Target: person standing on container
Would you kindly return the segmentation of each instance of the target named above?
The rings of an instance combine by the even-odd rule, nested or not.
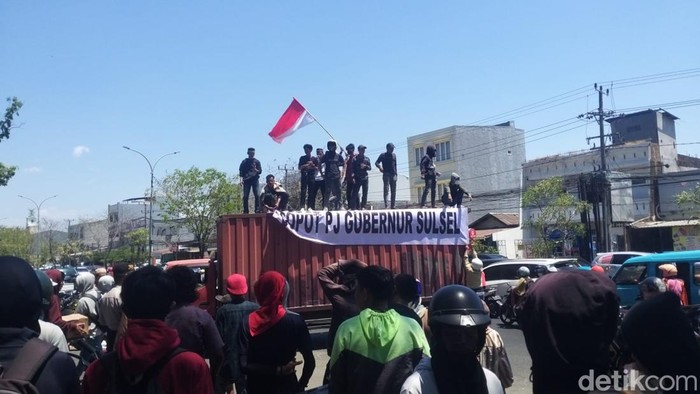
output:
[[[324,155],[324,151],[323,148],[317,148],[316,151],[317,167],[314,174],[314,181],[312,189],[309,193],[308,206],[308,210],[316,210],[316,201],[319,190],[321,194],[321,205],[323,205],[324,198],[326,193],[324,176],[324,172],[325,164],[321,163]]]
[[[366,146],[360,145],[358,148],[359,153],[353,158],[352,165],[354,177],[353,200],[356,204],[355,209],[366,209],[368,193],[368,173],[371,169],[371,161],[365,156]],[[362,188],[362,199],[361,204],[359,194],[360,188]]]
[[[259,177],[262,172],[260,160],[255,159],[255,148],[250,147],[247,152],[248,157],[242,161],[239,167],[239,174],[243,187],[243,213],[249,213],[249,197],[252,189],[255,202],[254,209],[257,214],[260,205],[259,196]]]
[[[347,209],[352,210],[357,209],[357,205],[360,205],[355,202],[353,193],[355,182],[352,163],[355,156],[355,145],[351,143],[346,146],[346,151],[347,155],[344,166],[345,167],[345,171],[343,183],[345,187],[345,192],[347,204]]]
[[[313,190],[315,186],[315,176],[319,167],[319,161],[317,157],[312,155],[313,148],[311,144],[305,144],[303,147],[305,154],[299,158],[298,167],[300,171],[300,183],[301,185],[300,190],[299,207],[302,211],[314,205],[311,198],[316,196]]]
[[[325,192],[323,205],[324,209],[331,210],[339,210],[341,201],[341,179],[343,176],[343,172],[344,160],[341,154],[336,152],[337,144],[335,140],[330,140],[327,144],[328,151],[325,153],[321,163],[325,164],[324,175],[326,192]]]
[[[390,189],[391,193],[390,205],[391,209],[395,209],[396,193],[397,171],[397,162],[396,155],[394,152],[395,147],[393,143],[388,143],[386,146],[386,152],[380,154],[375,164],[379,170],[383,175],[383,186],[384,206],[385,210],[388,206],[387,199]]]
[[[420,203],[421,208],[425,207],[428,191],[431,195],[431,208],[435,208],[436,192],[436,180],[441,174],[436,170],[435,161],[436,151],[433,145],[428,145],[426,149],[426,153],[421,160],[420,164],[421,178],[425,180],[425,184]]]

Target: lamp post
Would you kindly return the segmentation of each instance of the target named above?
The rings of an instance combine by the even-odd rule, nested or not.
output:
[[[160,160],[167,156],[174,155],[180,153],[179,151],[168,153],[163,155],[156,160],[154,164],[151,164],[151,162],[144,154],[137,150],[131,148],[127,146],[121,146],[125,149],[136,153],[145,159],[149,166],[150,170],[150,178],[149,213],[149,228],[148,235],[149,257],[149,265],[152,258],[152,233],[153,227],[152,223],[153,209],[153,201],[154,197],[153,195],[154,187],[153,189],[154,179],[154,170]]]
[[[37,205],[36,201],[32,199],[22,195],[18,195],[18,197],[25,199],[31,202],[36,206],[37,210],[37,235],[39,235],[38,248],[39,250],[37,254],[39,256],[41,253],[41,245],[40,224],[41,226],[40,217],[40,210],[43,203],[50,199],[57,197],[58,196],[57,194],[46,198],[39,203]]]

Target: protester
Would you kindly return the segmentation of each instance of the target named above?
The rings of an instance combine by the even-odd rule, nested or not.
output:
[[[299,158],[298,167],[300,171],[300,186],[299,208],[303,210],[314,207],[316,202],[311,199],[315,199],[315,195],[314,191],[316,175],[320,166],[319,159],[315,156],[312,155],[313,148],[311,144],[305,144],[303,147],[305,154]]]
[[[115,285],[114,277],[110,275],[106,275],[102,277],[97,281],[97,288],[99,292],[103,295],[111,290]]]
[[[677,268],[674,264],[662,264],[657,268],[662,272],[663,280],[666,286],[667,291],[675,293],[679,298],[681,305],[688,305],[688,296],[686,288],[685,283],[682,279],[678,277],[678,273]]]
[[[54,324],[60,328],[66,337],[82,336],[87,334],[87,327],[79,322],[73,322],[63,321],[59,295],[64,283],[64,273],[56,269],[51,269],[46,271],[47,275],[51,280],[55,284],[53,288],[53,294],[51,298],[48,312],[44,320]]]
[[[254,291],[260,306],[258,310],[250,314],[242,326],[242,331],[239,338],[241,370],[247,375],[247,393],[252,394],[264,394],[271,393],[290,394],[304,391],[315,368],[315,361],[309,332],[305,321],[297,314],[285,309],[283,305],[285,278],[277,271],[268,271],[262,274],[254,286]],[[303,362],[295,360],[296,352],[301,352],[304,362],[301,376],[298,380],[294,368]]]
[[[183,266],[177,266],[168,270],[167,274],[172,278],[175,284],[175,305],[165,318],[165,323],[171,327],[177,330],[181,341],[180,346],[189,351],[194,352],[205,358],[210,360],[210,367],[213,383],[223,362],[223,341],[212,317],[207,311],[192,304],[198,299],[197,287],[198,283],[196,275],[190,268]]]
[[[123,279],[123,287],[120,286],[124,314],[129,320],[128,326],[121,340],[117,343],[115,352],[109,353],[90,364],[84,376],[83,387],[83,394],[102,394],[118,387],[123,392],[139,392],[145,386],[156,385],[158,392],[177,394],[202,393],[213,393],[213,388],[209,369],[204,359],[198,354],[179,348],[181,342],[177,330],[166,325],[164,320],[175,300],[175,284],[170,276],[161,269],[153,266],[147,266],[130,274]]]
[[[95,282],[96,284],[99,283],[99,279],[107,275],[107,271],[106,268],[102,267],[99,267],[94,270]]]
[[[391,191],[390,206],[391,210],[395,208],[396,197],[397,171],[397,162],[396,155],[394,152],[395,147],[393,143],[387,143],[386,148],[386,152],[381,153],[375,163],[375,165],[382,174],[383,184],[384,208],[386,209],[389,207],[387,199],[389,195],[389,191]]]
[[[96,325],[99,325],[98,314],[98,302],[101,296],[95,287],[95,277],[93,274],[85,272],[78,275],[75,282],[75,287],[80,295],[76,307],[75,312],[88,317],[90,323],[91,329],[94,329]]]
[[[513,374],[511,365],[501,335],[494,329],[487,325],[485,335],[485,343],[479,355],[479,361],[482,366],[495,374],[499,379],[504,390],[512,386],[513,382]],[[490,311],[486,303],[482,299],[482,303],[485,313],[490,317]]]
[[[409,274],[398,274],[394,276],[394,293],[391,301],[390,308],[396,311],[400,315],[413,319],[423,328],[423,322],[420,317],[413,308],[408,305],[418,297],[418,286],[415,277]]]
[[[240,274],[231,274],[226,281],[226,290],[230,298],[228,302],[221,306],[216,313],[216,324],[224,343],[224,362],[217,381],[217,393],[230,391],[230,387],[234,384],[237,394],[245,393],[246,387],[245,380],[240,368],[240,354],[239,339],[242,324],[248,319],[248,315],[260,307],[257,303],[246,300],[245,296],[248,292],[248,287],[246,277]]]
[[[114,351],[114,346],[117,338],[117,334],[122,323],[122,299],[121,294],[123,281],[129,272],[129,265],[126,263],[118,263],[112,266],[112,273],[115,282],[115,286],[101,297],[98,303],[98,308],[100,312],[98,316],[100,325],[106,329],[106,335],[107,351]]]
[[[518,316],[528,350],[532,360],[532,371],[533,393],[580,393],[579,378],[592,372],[597,376],[607,373],[610,346],[616,331],[619,312],[619,303],[615,284],[609,277],[590,271],[573,270],[552,273],[539,278],[529,290],[521,304],[522,310]]]
[[[517,274],[518,280],[516,284],[513,288],[511,292],[511,302],[513,306],[517,306],[522,298],[525,294],[528,289],[534,282],[530,276],[530,272],[529,268],[525,266],[518,267]]]
[[[57,347],[59,351],[67,352],[69,351],[66,338],[62,330],[58,326],[42,319],[47,318],[49,309],[51,304],[51,299],[53,295],[53,282],[46,273],[36,268],[35,273],[40,283],[41,291],[41,311],[39,321],[40,330],[38,338],[51,344]]]
[[[636,304],[625,316],[621,326],[621,333],[635,361],[625,367],[629,372],[633,370],[642,375],[649,376],[663,377],[667,386],[669,379],[679,385],[665,392],[681,393],[690,392],[696,393],[700,391],[700,349],[693,330],[676,294],[671,292],[665,292]],[[645,387],[646,390],[654,387]]]
[[[353,191],[353,201],[357,204],[354,209],[361,209],[363,210],[367,208],[369,177],[368,173],[371,169],[371,162],[369,158],[365,156],[366,146],[360,145],[358,149],[359,154],[355,156],[352,161],[352,167],[355,181]],[[361,203],[359,195],[360,189],[362,189],[362,194]]]
[[[344,160],[341,154],[336,152],[337,144],[335,140],[330,140],[327,144],[328,151],[324,155],[321,161],[321,163],[325,165],[324,171],[325,189],[323,208],[329,210],[339,210],[341,201],[341,179],[343,176],[343,172]]]
[[[355,147],[353,143],[346,145],[346,153],[347,155],[344,164],[345,172],[343,182],[342,182],[345,187],[345,193],[347,205],[347,209],[352,210],[358,209],[359,202],[357,205],[354,199],[354,194],[353,194],[355,182],[352,163],[355,156]]]
[[[395,310],[388,308],[393,291],[393,277],[388,269],[375,265],[363,268],[357,274],[357,284],[356,297],[358,305],[362,310],[359,315],[349,319],[342,323],[336,334],[330,362],[331,370],[329,388],[329,393],[399,393],[403,383],[412,372],[423,356],[430,356],[430,349],[420,325],[412,319],[401,316]]]
[[[260,212],[272,212],[276,210],[286,211],[289,198],[289,195],[282,185],[275,180],[275,176],[269,173],[266,177],[266,182],[261,197],[261,203]]]
[[[401,389],[401,394],[436,394],[457,393],[502,394],[503,390],[498,377],[492,372],[480,366],[478,358],[486,339],[486,329],[491,321],[489,314],[483,308],[481,299],[469,288],[459,285],[449,285],[441,288],[433,295],[430,306],[430,325],[432,334],[431,345],[432,358],[424,358],[417,367],[415,372],[406,380]]]
[[[666,286],[664,282],[660,278],[654,277],[647,277],[638,284],[640,295],[641,300],[647,300],[667,291]]]
[[[314,182],[313,186],[312,191],[309,195],[308,208],[310,210],[316,210],[316,202],[319,191],[320,195],[321,205],[322,205],[325,198],[326,189],[325,188],[324,171],[325,165],[321,162],[324,156],[323,148],[317,148],[316,151],[317,166],[314,177]]]
[[[428,145],[426,149],[426,153],[421,160],[420,165],[421,178],[425,182],[420,204],[421,208],[425,207],[427,195],[430,191],[431,197],[431,207],[435,209],[436,189],[436,180],[440,175],[436,168],[434,160],[436,155],[436,151],[433,145]]]
[[[474,291],[478,293],[483,291],[482,275],[483,273],[483,262],[479,259],[476,251],[472,248],[468,248],[463,258],[465,267],[464,273],[465,285]]]
[[[249,197],[252,190],[255,202],[254,208],[256,213],[257,213],[260,206],[259,195],[259,177],[262,172],[261,164],[259,160],[255,159],[255,149],[251,147],[247,150],[248,157],[242,161],[239,167],[239,176],[243,185],[243,213],[249,213]]]
[[[65,352],[58,352],[56,347],[37,338],[40,329],[39,322],[42,311],[42,293],[39,279],[29,263],[17,257],[1,256],[0,261],[3,270],[0,276],[0,364],[3,370],[2,375],[3,379],[14,378],[25,378],[32,381],[38,393],[76,394],[80,391],[75,364],[70,356]],[[20,375],[27,370],[32,371],[24,376]],[[26,357],[25,362],[18,361]]]
[[[452,173],[451,178],[449,184],[449,197],[446,198],[443,194],[442,202],[447,206],[452,206],[461,207],[463,203],[465,197],[472,201],[472,195],[464,189],[461,185],[460,176],[456,173]],[[447,192],[448,188],[444,190]]]

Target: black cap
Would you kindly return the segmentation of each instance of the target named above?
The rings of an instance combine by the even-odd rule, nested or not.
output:
[[[354,144],[351,143],[346,146],[346,150],[354,150],[355,148]]]
[[[248,152],[252,152],[250,151],[254,152],[255,150],[255,148],[251,147],[249,147],[248,150]]]
[[[367,147],[363,145],[359,145],[358,148],[358,150],[365,150]]]

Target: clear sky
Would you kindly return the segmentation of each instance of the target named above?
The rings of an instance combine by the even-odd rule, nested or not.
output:
[[[16,196],[21,194],[38,201],[58,193],[42,205],[42,217],[58,221],[105,218],[107,205],[144,194],[149,185],[149,170],[145,159],[121,147],[126,144],[154,160],[167,152],[182,151],[176,156],[163,158],[154,171],[158,179],[177,169],[213,167],[234,175],[249,145],[256,147],[265,172],[300,157],[304,143],[322,146],[329,138],[317,124],[308,125],[279,145],[266,135],[294,96],[344,145],[351,142],[368,146],[367,154],[374,160],[388,141],[396,143],[400,172],[408,173],[407,136],[454,125],[491,124],[512,120],[527,133],[527,159],[591,147],[584,137],[596,135],[598,126],[579,124],[549,131],[540,127],[572,118],[597,106],[593,82],[614,81],[604,106],[618,110],[700,99],[700,71],[676,74],[666,78],[628,80],[632,78],[700,68],[700,1],[511,1],[489,2],[467,1],[198,1],[28,2],[0,0],[0,97],[18,96],[24,103],[18,122],[23,125],[0,143],[0,162],[20,167],[8,186],[0,188],[0,226],[23,226],[31,203]],[[700,104],[669,109],[676,117],[680,153],[700,155],[700,122]],[[516,113],[508,111],[578,89],[571,97]]]

